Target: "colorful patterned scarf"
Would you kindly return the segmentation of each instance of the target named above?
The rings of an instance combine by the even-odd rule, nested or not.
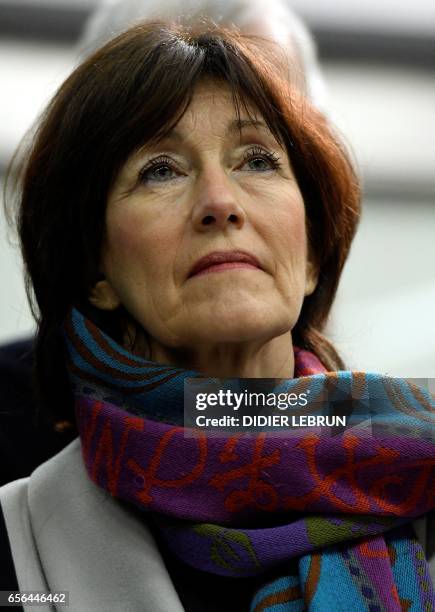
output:
[[[318,359],[307,351],[295,349],[295,378],[284,381],[279,389],[308,391],[318,399],[318,409],[326,414],[336,405],[345,406],[351,417],[363,407],[368,418],[334,436],[314,428],[277,436],[267,430],[252,435],[234,434],[186,436],[183,420],[184,379],[203,377],[200,373],[145,360],[125,350],[74,309],[66,323],[69,368],[76,400],[76,412],[85,465],[91,479],[116,497],[132,503],[150,514],[171,550],[187,564],[207,572],[234,577],[257,575],[259,588],[252,601],[251,612],[350,610],[427,612],[435,610],[435,596],[424,555],[409,522],[435,508],[435,401],[425,390],[403,380],[372,373],[350,372],[327,372]],[[277,567],[282,577],[266,584],[261,574]]]

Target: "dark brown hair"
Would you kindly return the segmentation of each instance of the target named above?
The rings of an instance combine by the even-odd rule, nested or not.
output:
[[[40,120],[38,129],[19,172],[20,194],[17,209],[17,220],[26,270],[27,290],[38,325],[35,349],[38,390],[46,410],[56,420],[73,419],[64,355],[61,328],[68,310],[73,305],[92,318],[116,339],[120,340],[122,331],[122,309],[116,316],[93,309],[88,300],[90,289],[98,278],[98,270],[108,192],[124,162],[139,147],[159,139],[174,127],[188,107],[197,84],[205,77],[222,81],[232,90],[236,113],[242,105],[249,114],[248,104],[259,112],[278,141],[286,147],[305,203],[309,244],[320,271],[317,288],[304,302],[293,336],[295,344],[314,351],[329,369],[342,369],[344,365],[333,347],[322,334],[358,221],[360,196],[357,179],[344,148],[334,136],[325,118],[293,90],[269,50],[262,53],[258,39],[204,23],[193,27],[147,22],[132,28],[111,41],[79,65],[59,89]]]

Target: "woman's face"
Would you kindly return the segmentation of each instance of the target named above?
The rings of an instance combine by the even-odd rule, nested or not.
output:
[[[171,133],[156,145],[146,146],[127,160],[120,172],[109,195],[106,214],[106,227],[101,266],[107,280],[105,287],[111,294],[106,308],[114,308],[120,302],[145,331],[156,346],[190,349],[203,344],[237,343],[270,339],[290,331],[297,321],[304,297],[315,289],[316,276],[312,266],[308,264],[304,203],[286,151],[280,146],[257,113],[254,124],[241,110],[242,129],[240,134],[230,91],[221,85],[204,82],[197,89],[188,110]],[[200,259],[213,251],[246,251],[256,257],[262,268],[248,267],[229,268],[189,277],[190,269]]]

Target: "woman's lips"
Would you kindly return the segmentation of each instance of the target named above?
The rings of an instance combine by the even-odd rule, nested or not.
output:
[[[213,272],[217,272],[226,270],[231,269],[241,268],[245,268],[257,270],[261,270],[256,266],[245,262],[227,262],[219,264],[214,264],[203,269],[192,276],[193,277],[202,275]]]

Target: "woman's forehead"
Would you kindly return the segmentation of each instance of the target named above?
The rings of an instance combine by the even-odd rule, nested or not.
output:
[[[199,84],[195,89],[191,101],[177,123],[150,145],[160,144],[164,141],[182,142],[191,138],[197,130],[207,133],[217,133],[224,139],[228,140],[248,132],[259,132],[266,136],[275,139],[263,116],[250,100],[239,95],[235,97],[227,85],[208,82]],[[145,149],[148,144],[144,144]]]
[[[194,89],[191,99],[183,115],[180,119],[180,123],[192,116],[200,113],[205,114],[212,109],[214,113],[218,113],[231,119],[238,118],[245,120],[252,119],[261,120],[261,114],[251,100],[240,91],[235,91],[231,89],[229,84],[219,81],[218,82],[208,79],[198,83]],[[216,116],[208,116],[209,123],[214,123],[217,117]]]
[[[225,139],[230,139],[234,136],[236,136],[247,130],[254,130],[263,133],[268,136],[273,136],[264,120],[260,119],[240,118],[235,116],[228,117],[226,121],[216,121],[211,125],[206,126],[212,131],[215,127],[215,131],[219,131],[220,135]],[[188,139],[192,136],[192,131],[198,126],[194,120],[192,124],[186,120],[184,123],[181,119],[179,124],[169,131],[161,141],[166,140],[171,140],[181,142]]]
[[[281,127],[276,126],[276,119],[273,115],[273,111],[264,115],[243,89],[233,85],[220,78],[214,78],[207,75],[196,83],[183,108],[172,111],[175,120],[171,122],[169,114],[165,119],[161,127],[131,150],[124,163],[128,163],[142,157],[145,153],[151,153],[167,146],[189,145],[190,141],[200,141],[207,147],[207,141],[215,137],[222,143],[241,143],[252,135],[252,141],[261,136],[265,146],[269,145],[286,153]],[[141,119],[147,123],[146,111]]]

